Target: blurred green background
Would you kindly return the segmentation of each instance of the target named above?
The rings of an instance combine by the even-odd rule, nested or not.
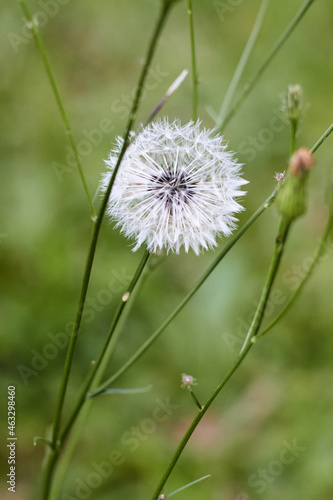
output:
[[[3,430],[5,438],[7,385],[17,386],[17,499],[36,498],[44,450],[41,444],[33,448],[34,435],[45,435],[53,417],[65,352],[64,346],[56,345],[74,318],[91,227],[86,199],[77,171],[67,163],[69,147],[49,83],[33,41],[27,38],[19,3],[1,4],[1,150],[2,166],[1,195],[1,382]],[[293,498],[331,500],[333,496],[332,462],[333,446],[332,242],[329,256],[322,261],[294,308],[254,350],[210,410],[193,437],[167,485],[167,493],[207,473],[213,477],[178,495],[181,499],[244,500]],[[62,486],[60,498],[149,499],[180,438],[196,411],[188,392],[180,390],[180,373],[190,373],[198,379],[196,394],[202,402],[230,366],[257,302],[270,259],[278,220],[274,206],[246,234],[177,319],[138,363],[119,380],[119,387],[145,387],[152,383],[152,390],[146,394],[105,396],[96,399]],[[158,0],[68,1],[55,0],[51,3],[30,1],[31,10],[40,14],[41,29],[72,125],[91,194],[95,192],[114,137],[122,133],[146,48],[159,8]],[[316,1],[224,133],[229,144],[244,164],[244,175],[250,182],[241,221],[245,220],[274,189],[274,173],[285,170],[289,147],[289,130],[280,115],[280,98],[289,83],[301,83],[308,104],[297,143],[310,148],[332,122],[333,40],[333,6],[330,0]],[[200,100],[199,115],[206,127],[214,126],[206,107],[218,110],[255,19],[260,1],[193,1],[194,9]],[[96,356],[126,282],[136,268],[142,252],[133,253],[129,243],[108,222],[103,224],[88,294],[89,310],[78,341],[66,406],[67,413],[92,359]],[[197,257],[193,254],[170,255],[146,283],[125,326],[109,372],[115,371],[169,314],[217,254],[218,249]],[[330,137],[316,154],[317,166],[311,175],[309,211],[294,227],[276,287],[282,298],[268,308],[266,322],[275,316],[305,271],[328,217],[324,199],[327,172],[332,168],[332,141]],[[180,1],[172,10],[154,59],[137,121],[145,119],[180,72],[191,65],[186,4]],[[242,81],[243,85],[259,65],[303,2],[299,0],[271,2],[259,37]],[[161,113],[187,122],[191,117],[191,80],[189,76]],[[124,460],[98,485],[91,473],[117,449]],[[166,420],[149,429],[149,421],[158,405],[157,399],[177,406]],[[11,498],[5,483],[7,449],[2,438],[1,454],[2,472],[1,498]],[[281,465],[281,456],[296,443],[301,449],[290,464]],[[140,425],[142,434],[129,444],[129,435]]]

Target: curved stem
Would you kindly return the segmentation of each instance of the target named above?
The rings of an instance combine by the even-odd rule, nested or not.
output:
[[[192,118],[194,122],[197,120],[198,112],[198,80],[196,62],[195,40],[194,31],[193,17],[192,0],[188,0],[188,4],[187,8],[189,17],[190,35],[191,45],[191,53],[192,75],[192,86],[193,84],[192,93],[193,109],[192,114]]]
[[[269,326],[257,335],[257,339],[261,338],[277,324],[280,320],[287,312],[294,303],[300,294],[305,285],[311,276],[315,268],[319,262],[325,250],[325,245],[333,226],[333,217],[330,216],[325,229],[324,233],[320,242],[315,252],[313,260],[304,277],[298,287],[285,306],[276,317],[269,325]]]
[[[275,243],[275,247],[272,260],[258,306],[248,333],[242,349],[231,367],[227,373],[211,394],[205,403],[194,418],[188,429],[182,439],[178,447],[159,483],[152,497],[152,500],[157,500],[166,482],[178,461],[191,436],[206,412],[223,388],[244,360],[253,345],[253,340],[259,330],[264,314],[271,289],[278,271],[282,255],[284,250],[287,237],[290,228],[290,224],[286,223],[284,219],[281,220]]]
[[[222,128],[224,121],[239,82],[254,46],[261,28],[267,8],[269,0],[262,0],[262,1],[256,20],[251,33],[241,57],[238,64],[225,96],[218,115],[216,122],[216,126],[219,130]]]
[[[197,283],[181,302],[163,323],[131,357],[115,374],[110,377],[102,384],[98,388],[91,392],[91,396],[94,396],[102,392],[105,388],[113,383],[138,360],[153,343],[173,320],[181,311],[221,261],[242,236],[256,220],[275,200],[278,191],[278,187],[265,201],[243,226],[232,240],[227,244],[200,279]]]
[[[240,95],[234,105],[224,119],[220,126],[217,130],[217,132],[222,132],[226,126],[231,120],[256,84],[259,79],[274,58],[287,40],[296,27],[311,5],[315,0],[307,0],[298,12],[295,17],[291,22],[273,48],[271,52],[268,56],[259,67],[253,76],[250,80],[244,87]]]
[[[77,338],[80,326],[91,272],[98,238],[100,229],[105,211],[114,182],[123,157],[129,144],[129,140],[130,132],[133,126],[143,89],[144,84],[153,55],[167,15],[172,4],[166,1],[162,6],[159,18],[149,45],[144,65],[141,72],[123,140],[123,145],[108,186],[102,201],[98,216],[94,224],[80,293],[78,308],[74,325],[70,338],[57,403],[54,421],[52,444],[55,451],[58,446],[58,438],[61,416],[66,392]],[[46,500],[49,494],[54,467],[47,467],[43,483],[42,499]]]
[[[90,208],[92,220],[95,220],[96,216],[95,209],[91,198],[89,192],[85,177],[82,168],[81,162],[73,136],[73,134],[69,119],[62,101],[55,77],[47,51],[44,42],[37,25],[34,21],[27,4],[25,0],[20,0],[20,4],[29,26],[32,32],[37,48],[39,51],[41,56],[57,103],[69,142],[74,154],[75,159],[83,185],[88,201]]]

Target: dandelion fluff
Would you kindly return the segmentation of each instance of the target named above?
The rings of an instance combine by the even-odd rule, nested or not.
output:
[[[108,202],[107,213],[126,236],[136,240],[134,251],[145,243],[149,251],[154,252],[164,249],[178,253],[183,246],[187,253],[191,247],[197,255],[201,250],[217,246],[216,238],[221,235],[230,236],[237,220],[234,215],[243,209],[237,200],[245,193],[239,189],[248,182],[240,177],[241,166],[227,149],[222,136],[211,137],[211,131],[201,128],[200,122],[190,122],[182,127],[178,120],[171,123],[164,119],[146,126],[138,135],[132,135],[132,141],[126,151]],[[122,146],[122,139],[117,137],[117,145],[111,152],[107,161],[108,172],[103,175],[102,189],[105,193]]]

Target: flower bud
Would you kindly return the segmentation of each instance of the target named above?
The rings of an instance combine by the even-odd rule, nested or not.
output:
[[[303,107],[303,95],[302,88],[298,85],[289,85],[284,99],[283,106],[283,111],[285,115],[288,120],[297,122],[301,118]]]
[[[306,185],[308,174],[314,163],[313,157],[310,151],[305,148],[298,149],[291,158],[285,181],[280,190],[277,196],[276,202],[279,213],[289,221],[293,220],[305,213],[307,200],[306,191]]]

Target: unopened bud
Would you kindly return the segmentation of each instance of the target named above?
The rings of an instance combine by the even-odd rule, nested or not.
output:
[[[310,151],[305,148],[301,148],[295,152],[290,161],[289,167],[283,184],[277,196],[276,202],[279,213],[289,221],[293,220],[305,213],[307,200],[306,191],[306,185],[308,174],[314,163],[313,157]]]
[[[298,121],[301,117],[303,109],[303,95],[302,88],[298,85],[289,85],[284,99],[283,106],[283,111],[287,119],[291,121]]]
[[[308,149],[304,148],[300,148],[295,152],[291,158],[289,168],[293,175],[300,177],[304,176],[307,171],[311,169],[315,162],[312,153]]]

